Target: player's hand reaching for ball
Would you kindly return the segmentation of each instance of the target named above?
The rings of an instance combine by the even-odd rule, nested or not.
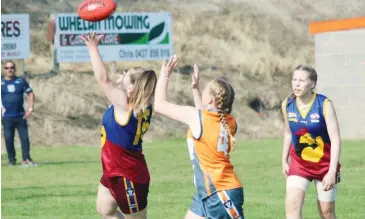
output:
[[[93,34],[90,34],[90,32],[86,35],[82,34],[80,37],[85,43],[89,48],[92,47],[97,47],[101,41],[103,39],[104,35],[98,35],[94,32]]]
[[[175,55],[171,57],[167,63],[166,59],[162,65],[161,70],[161,75],[168,78],[171,74],[177,65],[179,57]]]

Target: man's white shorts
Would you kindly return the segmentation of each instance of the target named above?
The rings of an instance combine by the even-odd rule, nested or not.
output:
[[[317,199],[320,201],[327,202],[331,202],[335,201],[336,194],[337,188],[337,183],[331,190],[327,191],[324,191],[323,186],[321,181],[313,179],[317,192]],[[287,189],[291,187],[294,187],[302,189],[306,192],[311,182],[305,178],[298,176],[292,175],[287,177],[286,186]]]

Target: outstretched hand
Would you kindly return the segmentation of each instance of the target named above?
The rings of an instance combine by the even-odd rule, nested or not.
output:
[[[165,77],[169,77],[177,65],[179,57],[175,55],[171,57],[167,63],[166,59],[162,65],[161,70],[161,74]]]
[[[199,84],[199,69],[197,65],[198,64],[194,64],[194,70],[192,74],[192,82],[191,87],[194,89],[198,88]]]
[[[85,43],[88,47],[97,47],[101,41],[104,37],[104,35],[98,35],[94,32],[91,36],[90,31],[87,36],[83,34],[80,37]]]

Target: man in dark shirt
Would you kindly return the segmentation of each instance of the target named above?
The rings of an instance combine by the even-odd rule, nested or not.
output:
[[[2,107],[1,105],[2,122],[7,152],[8,154],[9,165],[16,165],[16,154],[14,144],[15,129],[17,129],[20,138],[22,151],[22,166],[33,166],[37,165],[32,160],[30,156],[30,145],[27,120],[32,115],[35,98],[33,91],[27,82],[23,79],[15,75],[16,69],[16,64],[12,61],[7,61],[4,65],[4,76],[1,81],[1,97]],[[25,112],[24,105],[24,93],[26,93],[28,97],[28,103],[29,107]]]

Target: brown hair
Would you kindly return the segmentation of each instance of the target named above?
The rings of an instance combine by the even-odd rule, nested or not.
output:
[[[316,87],[318,77],[317,73],[315,69],[309,66],[303,65],[298,65],[295,69],[295,71],[298,70],[304,71],[308,73],[309,74],[309,78],[313,83],[314,81],[314,83]],[[291,103],[296,97],[294,93],[293,93],[289,96],[290,100],[287,104]]]
[[[225,129],[229,135],[231,146],[233,150],[236,148],[236,141],[234,137],[231,132],[230,128],[225,118],[225,114],[230,114],[232,111],[232,107],[234,100],[235,94],[234,90],[230,84],[224,80],[222,79],[215,79],[215,80],[210,83],[212,83],[210,87],[210,92],[214,97],[217,105],[217,109],[220,116],[220,120]]]
[[[318,78],[317,73],[315,69],[309,66],[302,65],[298,65],[295,69],[295,70],[299,70],[306,71],[308,74],[309,72],[309,79],[313,82],[314,82],[316,86],[317,80]]]
[[[130,110],[134,110],[136,114],[145,108],[151,103],[154,96],[157,82],[157,77],[156,73],[152,70],[146,70],[140,67],[136,67],[131,69],[126,74],[130,76],[130,83],[134,84],[134,88],[130,95],[128,99],[128,105]]]

